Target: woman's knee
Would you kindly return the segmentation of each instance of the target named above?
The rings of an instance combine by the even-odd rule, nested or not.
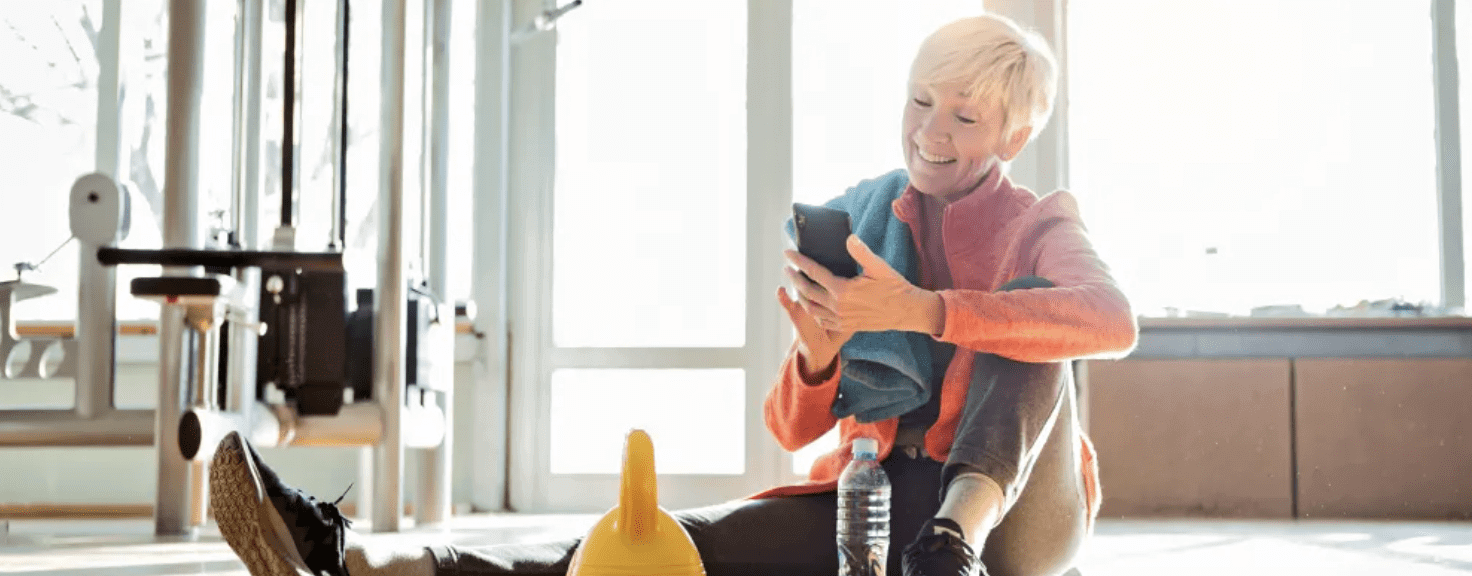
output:
[[[1085,537],[1083,533],[1065,533],[1056,535],[1052,540],[1008,543],[1012,549],[1002,550],[1003,546],[995,546],[989,541],[982,554],[982,561],[991,576],[1056,576],[1064,574],[1074,567]]]
[[[1019,502],[990,535],[982,553],[982,560],[991,576],[1034,576],[1063,574],[1076,563],[1078,555],[1089,535],[1087,515],[1082,509],[1071,506],[1072,501],[1060,493],[1053,506],[1038,506],[1036,502]],[[1028,491],[1052,490],[1068,492],[1067,487],[1039,485],[1030,481]]]

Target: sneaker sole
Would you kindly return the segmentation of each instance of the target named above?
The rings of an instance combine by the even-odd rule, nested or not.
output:
[[[222,441],[211,463],[209,471],[209,490],[210,506],[222,535],[230,547],[244,563],[252,576],[312,576],[295,549],[289,532],[267,497],[254,461],[245,450],[237,433],[231,432]]]

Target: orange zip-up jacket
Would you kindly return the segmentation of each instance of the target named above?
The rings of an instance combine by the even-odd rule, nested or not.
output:
[[[1135,347],[1138,329],[1131,307],[1089,242],[1074,196],[1062,190],[1041,198],[999,174],[988,177],[978,189],[948,206],[941,225],[945,254],[955,288],[939,292],[945,307],[944,331],[936,337],[966,350],[985,352],[1024,362],[1054,362],[1093,357],[1122,357]],[[892,451],[899,418],[863,424],[850,417],[839,420],[831,412],[841,374],[837,369],[825,382],[807,383],[799,372],[798,351],[793,345],[764,404],[765,423],[783,449],[797,451],[839,425],[841,444],[814,462],[807,482],[769,489],[753,496],[758,498],[826,492],[836,489],[838,476],[851,459],[851,442],[858,437],[877,438],[881,461]],[[971,379],[975,355],[957,353],[947,369],[941,388],[939,417],[925,435],[925,449],[935,460],[944,461],[949,454]],[[1099,490],[1092,446],[1082,432],[1081,463],[1091,519],[1098,513]],[[919,192],[910,186],[892,204],[893,213],[920,239]],[[1051,288],[996,292],[1004,283],[1027,274],[1040,276],[1056,284]]]

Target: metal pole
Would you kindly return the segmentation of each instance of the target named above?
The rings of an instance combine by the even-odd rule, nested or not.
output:
[[[792,81],[791,49],[792,45],[793,11],[792,1],[751,0],[749,6],[748,35],[756,41],[748,43],[747,68],[748,85],[747,130],[751,141],[763,144],[747,148],[747,235],[748,254],[779,255],[786,238],[779,232],[789,210],[793,184]],[[746,328],[749,334],[746,355],[752,369],[747,371],[747,402],[760,406],[768,387],[767,376],[778,371],[791,338],[791,330],[785,318],[769,302],[770,292],[758,291],[747,295]],[[788,460],[760,425],[747,427],[747,469],[767,472],[766,482],[779,483]],[[768,265],[765,257],[748,258],[746,273],[764,287],[782,284],[778,269]]]
[[[245,0],[236,0],[236,10],[239,15],[235,25],[234,66],[235,89],[232,95],[232,132],[231,218],[228,224],[238,243],[243,229],[246,172],[245,167],[248,151],[244,132],[249,112],[247,104],[250,86],[245,79],[246,72],[253,64],[250,58],[250,33],[253,27],[246,12],[250,9]]]
[[[166,134],[165,198],[163,243],[166,248],[202,248],[198,225],[199,199],[197,183],[198,150],[202,85],[202,54],[206,9],[204,0],[169,0],[168,87]],[[191,505],[199,502],[189,494],[189,464],[178,451],[177,424],[184,409],[184,360],[190,356],[184,349],[185,339],[184,307],[176,304],[164,304],[161,311],[160,330],[159,398],[155,427],[158,473],[155,513],[155,530],[158,535],[192,534],[193,528],[187,524]],[[188,275],[190,269],[170,267],[165,274]]]
[[[384,433],[386,427],[381,424],[393,410],[373,402],[346,404],[338,416],[301,416],[290,422],[292,439],[289,445],[300,446],[343,446],[366,445],[376,442],[381,446],[387,442]],[[446,421],[440,411],[430,408],[416,408],[412,410],[402,410],[400,416],[402,434],[398,442],[401,447],[424,448],[440,443],[445,432]]]
[[[374,398],[383,408],[383,435],[375,451],[374,497],[372,523],[375,532],[394,532],[399,530],[403,506],[402,490],[404,446],[400,421],[405,399],[406,296],[407,292],[404,232],[406,217],[403,138],[404,134],[405,40],[406,0],[383,0],[383,37],[380,167],[379,221],[380,273],[376,300]]]
[[[508,212],[537,214],[539,221],[517,216],[508,220],[507,237],[515,239],[516,249],[507,249],[507,276],[514,284],[507,289],[508,324],[517,328],[516,340],[509,346],[508,363],[516,369],[508,371],[509,387],[508,470],[520,480],[508,482],[508,504],[511,509],[537,507],[543,492],[535,481],[537,470],[546,470],[548,454],[537,449],[538,438],[544,436],[549,416],[542,411],[539,396],[548,376],[550,331],[542,328],[551,326],[550,295],[541,280],[546,277],[552,250],[553,160],[554,94],[556,54],[556,31],[531,36],[518,46],[513,41],[508,104],[513,113],[508,116],[509,143],[508,188]],[[539,0],[517,0],[512,7],[512,22],[526,22],[543,12],[545,4]]]
[[[90,419],[80,419],[70,410],[8,410],[0,412],[0,447],[93,446],[153,446],[156,429],[155,410],[115,410],[102,417]]]
[[[116,344],[116,268],[102,266],[95,257],[99,244],[79,239],[79,290],[77,327],[75,336],[77,356],[75,382],[75,412],[77,417],[85,419],[98,418],[113,410],[115,348]],[[115,188],[119,194],[127,194],[121,189]]]
[[[376,467],[374,455],[377,450],[376,446],[365,446],[358,449],[358,479],[357,492],[354,496],[357,504],[357,518],[374,518],[374,495],[376,491],[374,479],[376,474]]]
[[[191,533],[185,519],[191,503],[188,490],[190,469],[188,462],[184,460],[177,450],[177,422],[185,404],[185,371],[184,360],[187,356],[183,350],[186,338],[182,308],[176,305],[164,305],[161,310],[160,331],[159,400],[155,415],[154,435],[158,467],[155,513],[155,531],[157,535],[178,535]],[[193,0],[173,0],[178,3]]]
[[[509,119],[511,3],[500,0],[480,0],[477,4],[475,119],[474,208],[474,229],[473,298],[479,311],[473,323],[478,336],[471,400],[476,414],[470,440],[478,464],[472,468],[472,504],[479,510],[506,510],[507,447],[508,375],[506,264]]]
[[[100,245],[79,240],[79,303],[76,335],[78,358],[75,379],[75,411],[79,418],[94,418],[111,410],[113,397],[113,365],[115,346],[116,270],[102,268],[91,256]],[[99,40],[98,52],[101,63],[98,82],[98,136],[96,144],[96,171],[111,178],[117,195],[126,196],[127,190],[121,186],[128,171],[120,170],[122,154],[120,108],[120,85],[121,35],[123,11],[121,0],[106,0],[103,4],[102,27]],[[119,197],[118,202],[126,202],[129,198]]]
[[[237,121],[241,122],[235,143],[237,147],[236,185],[239,193],[235,223],[238,243],[246,250],[258,249],[259,219],[261,136],[261,116],[262,36],[264,17],[264,2],[253,0],[241,0],[238,7],[240,43],[239,68],[237,72],[238,98],[241,108]],[[226,410],[241,412],[248,420],[256,403],[256,362],[259,334],[249,322],[257,318],[229,318]],[[242,304],[245,310],[254,312],[258,309],[260,270],[252,267],[244,267],[237,270],[236,278],[242,287]]]
[[[1462,193],[1459,97],[1459,77],[1456,42],[1455,0],[1434,0],[1432,7],[1433,43],[1432,52],[1435,95],[1438,191],[1438,204],[1440,221],[1441,305],[1451,308],[1462,308],[1465,304],[1465,273],[1464,266]]]
[[[263,65],[262,50],[264,25],[264,2],[256,0],[242,0],[242,28],[246,38],[246,62],[243,75],[244,107],[244,151],[241,213],[239,234],[242,247],[248,251],[260,248],[259,236],[260,198],[262,192],[260,163],[262,148],[261,136],[262,108],[262,75]],[[253,283],[246,286],[257,286]]]
[[[196,460],[208,460],[223,437],[230,431],[239,431],[258,447],[295,446],[322,446],[343,447],[376,445],[382,437],[382,422],[385,411],[376,402],[358,402],[343,406],[339,414],[331,416],[300,416],[290,405],[258,403],[249,418],[239,413],[197,409],[186,413],[180,423],[184,438],[179,447],[183,455]],[[404,443],[406,447],[427,448],[440,444],[444,433],[445,421],[440,410],[430,408],[416,408],[403,412]]]
[[[280,228],[293,228],[297,221],[295,213],[300,170],[298,166],[300,135],[299,119],[301,106],[297,99],[301,84],[302,50],[299,46],[303,35],[305,18],[300,0],[285,0],[285,34],[283,108],[283,123],[281,159],[283,170],[281,194]]]
[[[103,0],[101,26],[96,50],[99,62],[98,73],[98,93],[96,155],[96,171],[112,178],[118,183],[124,180],[128,170],[119,171],[120,166],[125,166],[122,156],[124,148],[121,141],[120,86],[120,63],[123,59],[121,37],[123,11],[122,0]]]
[[[349,0],[338,0],[335,18],[336,39],[334,96],[337,104],[334,108],[334,126],[336,133],[332,139],[331,153],[333,159],[331,205],[332,219],[328,244],[330,250],[339,251],[345,249],[346,225],[346,188],[347,152],[349,137],[348,96],[349,4]]]
[[[454,316],[449,291],[448,238],[449,212],[448,187],[450,63],[450,53],[452,0],[433,0],[426,5],[427,26],[433,28],[428,37],[432,55],[431,114],[429,134],[429,224],[427,232],[429,243],[428,277],[430,290],[441,306],[441,325],[436,328],[449,334],[450,345],[432,351],[438,356],[433,364],[437,369],[436,378],[444,378],[446,386],[440,396],[446,427],[442,442],[436,447],[430,448],[420,460],[419,492],[416,509],[418,524],[432,524],[448,520],[451,512],[451,487],[453,404],[453,332]],[[432,399],[428,403],[431,408],[434,403]]]

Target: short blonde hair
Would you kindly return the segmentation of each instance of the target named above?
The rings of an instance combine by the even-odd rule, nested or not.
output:
[[[1034,31],[1025,31],[1009,18],[989,14],[961,19],[945,25],[930,35],[922,44],[911,67],[911,81],[929,85],[956,83],[963,85],[973,105],[986,109],[994,107],[1002,112],[1003,136],[1010,138],[1014,131],[1025,126],[1032,126],[1031,138],[1043,129],[1051,113],[1058,82],[1058,64],[1045,39]]]

